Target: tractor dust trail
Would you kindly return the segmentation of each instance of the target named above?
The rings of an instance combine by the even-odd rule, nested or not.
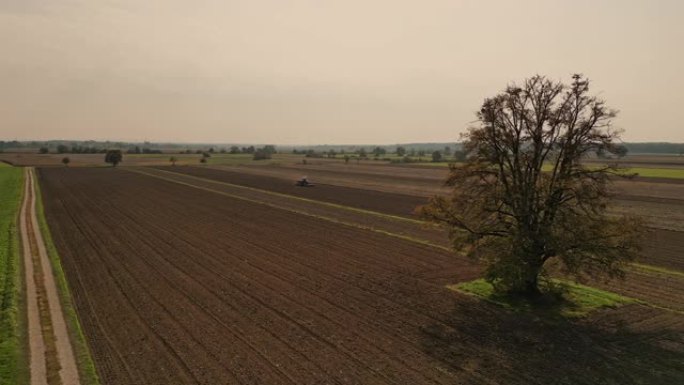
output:
[[[69,337],[51,266],[36,216],[36,200],[33,168],[26,168],[24,200],[22,205],[20,225],[26,278],[27,312],[29,345],[30,375],[32,385],[51,385],[55,384],[76,385],[80,384],[78,372],[73,351]]]

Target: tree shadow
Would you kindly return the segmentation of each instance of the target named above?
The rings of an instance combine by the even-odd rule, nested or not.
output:
[[[533,384],[684,384],[684,323],[681,315],[634,304],[614,309],[599,310],[582,319],[568,319],[534,311],[522,313],[505,310],[496,305],[472,298],[459,297],[443,322],[423,327],[422,334],[424,351],[456,373],[460,372],[474,383]]]

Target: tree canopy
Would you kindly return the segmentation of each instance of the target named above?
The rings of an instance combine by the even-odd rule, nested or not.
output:
[[[603,100],[589,94],[589,81],[580,75],[574,75],[571,83],[554,82],[542,76],[529,77],[521,86],[510,85],[501,93],[485,100],[477,116],[477,123],[463,135],[466,158],[464,163],[451,165],[446,185],[454,188],[450,197],[434,197],[421,211],[424,218],[447,225],[455,249],[486,262],[486,279],[499,290],[533,295],[539,293],[539,279],[548,260],[557,260],[564,272],[579,277],[604,273],[611,277],[622,277],[625,264],[637,257],[641,221],[636,217],[609,215],[606,210],[610,197],[608,185],[612,176],[625,176],[614,164],[600,167],[582,165],[582,159],[600,152],[619,153],[619,132],[610,125],[617,112],[608,108]]]
[[[121,150],[108,150],[105,155],[105,162],[111,164],[115,167],[117,164],[121,162],[123,157],[122,152]]]

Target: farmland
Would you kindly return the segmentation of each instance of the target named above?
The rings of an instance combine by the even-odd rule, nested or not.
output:
[[[681,271],[682,237],[674,230],[657,230],[645,252],[644,268],[635,266],[627,282],[594,284],[640,300],[618,308],[598,310],[579,320],[547,320],[534,314],[512,312],[448,289],[444,286],[479,278],[481,269],[476,263],[448,252],[443,232],[421,226],[411,213],[429,194],[416,194],[421,185],[439,186],[430,172],[391,166],[359,165],[356,169],[322,161],[321,165],[216,169],[189,167],[142,168],[129,170],[106,168],[45,168],[38,171],[48,224],[61,259],[96,367],[104,384],[327,383],[339,384],[468,383],[474,384],[593,383],[599,377],[606,383],[678,383],[684,372],[684,279],[673,272]],[[305,174],[323,183],[312,189],[294,189],[291,176]],[[661,192],[668,206],[679,209],[667,185]],[[627,186],[632,196],[648,196],[646,191]]]

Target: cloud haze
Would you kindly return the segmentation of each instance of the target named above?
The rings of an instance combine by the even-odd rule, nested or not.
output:
[[[622,112],[615,123],[626,130],[626,141],[684,141],[684,130],[677,113],[683,103],[684,33],[684,2],[676,0],[522,1],[273,0],[231,1],[209,0],[109,0],[2,0],[0,8],[0,139],[105,139],[202,142],[337,143],[384,143],[456,140],[485,98],[501,90],[506,84],[539,72],[564,81],[577,71],[593,79],[593,90]]]

